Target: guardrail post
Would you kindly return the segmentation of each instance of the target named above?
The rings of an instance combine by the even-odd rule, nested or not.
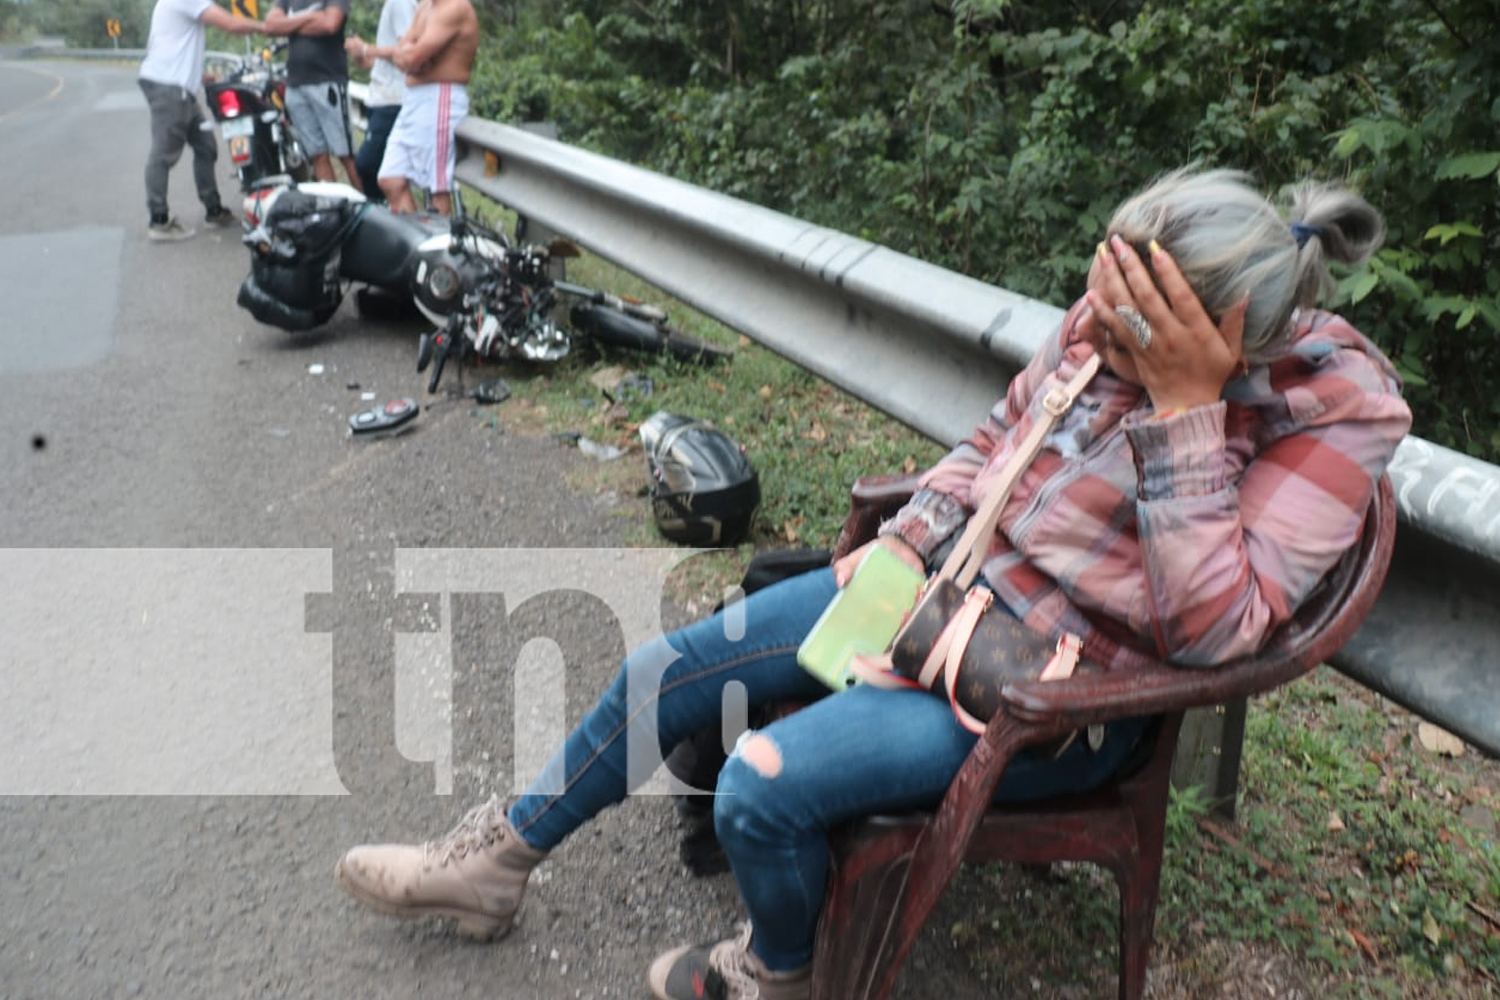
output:
[[[1247,710],[1245,698],[1230,703],[1190,711],[1185,715],[1173,764],[1172,785],[1177,788],[1200,787],[1215,811],[1228,819],[1233,818],[1237,804],[1237,793]]]
[[[517,219],[515,229],[515,238],[520,242],[535,244],[545,244],[560,234],[532,218],[517,208]],[[557,140],[558,136],[557,124],[553,121],[521,122],[519,128],[524,131],[551,140]],[[555,258],[548,261],[548,271],[553,280],[566,280],[566,258]]]

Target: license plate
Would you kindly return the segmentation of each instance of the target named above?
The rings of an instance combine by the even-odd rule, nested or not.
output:
[[[228,139],[253,135],[255,121],[247,116],[224,120],[222,127],[223,135]]]

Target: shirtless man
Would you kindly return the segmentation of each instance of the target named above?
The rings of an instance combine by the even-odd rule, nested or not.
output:
[[[445,214],[450,213],[456,157],[454,143],[455,130],[468,111],[467,85],[475,61],[479,40],[479,23],[470,0],[422,0],[407,32],[400,38],[392,62],[406,73],[407,93],[391,133],[379,173],[379,184],[394,212],[413,212],[416,206],[408,185],[415,183],[430,190],[432,207]]]

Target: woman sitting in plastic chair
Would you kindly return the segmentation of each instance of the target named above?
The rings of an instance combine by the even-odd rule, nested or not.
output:
[[[1378,349],[1340,317],[1313,307],[1330,282],[1325,261],[1362,262],[1383,239],[1383,221],[1361,197],[1336,188],[1306,184],[1293,192],[1289,222],[1237,172],[1187,170],[1164,177],[1118,208],[1093,259],[1084,294],[977,431],[922,477],[921,488],[870,544],[887,546],[914,568],[931,571],[984,496],[999,467],[1041,414],[1043,399],[1097,354],[1104,365],[1049,434],[1007,501],[981,570],[996,604],[1042,633],[1079,635],[1084,658],[1105,669],[1151,660],[1205,668],[1257,651],[1355,541],[1377,482],[1411,422],[1394,370]],[[718,719],[725,685],[742,684],[752,705],[796,700],[813,704],[741,739],[720,776],[714,820],[751,919],[739,935],[714,945],[678,947],[660,956],[647,972],[651,990],[661,1000],[808,997],[816,928],[829,870],[828,831],[856,817],[934,806],[975,744],[945,701],[921,691],[859,686],[835,694],[796,663],[797,648],[864,554],[859,549],[835,564],[756,592],[742,604],[743,630],[710,617],[631,653],[601,701],[567,739],[552,767],[567,780],[476,808],[446,837],[417,846],[363,846],[349,851],[337,866],[338,880],[356,900],[384,914],[453,916],[465,935],[495,937],[510,929],[533,868],[579,826],[629,793],[626,745],[641,725],[664,751]],[[1077,739],[1059,756],[1023,753],[1003,772],[996,800],[1021,801],[1090,789],[1123,766],[1146,723],[1133,720],[1109,726],[1101,743]]]

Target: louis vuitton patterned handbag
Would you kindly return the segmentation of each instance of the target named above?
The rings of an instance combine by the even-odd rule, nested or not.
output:
[[[1071,676],[1078,667],[1081,641],[1071,633],[1054,640],[1024,624],[1003,608],[992,608],[993,593],[986,585],[974,585],[1005,502],[1018,478],[1039,450],[1044,439],[1099,368],[1098,355],[1092,356],[1063,388],[1052,390],[1043,401],[1043,412],[1012,455],[940,570],[928,580],[915,606],[891,644],[888,670],[883,677],[873,677],[867,660],[861,678],[883,686],[919,687],[948,699],[959,722],[972,732],[980,732],[997,710],[1003,685],[1021,679],[1053,680]]]

